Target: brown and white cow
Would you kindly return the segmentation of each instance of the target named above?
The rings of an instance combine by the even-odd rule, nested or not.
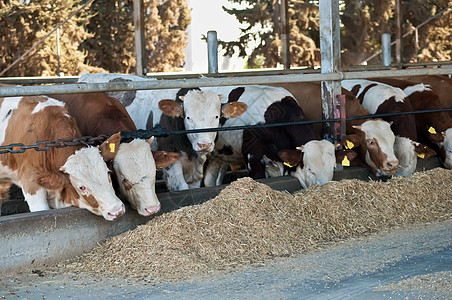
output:
[[[442,162],[446,168],[452,168],[452,117],[445,111],[432,113],[415,114],[416,125],[419,141],[436,150]],[[434,110],[444,108],[437,94],[428,86],[422,83],[418,84],[410,81],[397,79],[385,78],[380,78],[375,80],[403,89],[414,111],[427,110]]]
[[[360,166],[369,168],[374,173],[379,176],[384,175],[394,175],[398,169],[398,160],[395,156],[394,151],[394,143],[395,137],[388,122],[382,120],[361,119],[348,121],[346,130],[348,141],[346,145],[349,148],[353,148],[358,154],[357,158],[351,161],[351,166]],[[292,83],[272,84],[275,86],[283,87],[292,92],[306,116],[308,120],[322,120],[321,91],[321,86],[319,82],[313,82],[311,83]],[[343,89],[342,92],[346,97],[346,118],[368,115],[368,112],[351,93]],[[316,125],[316,130],[320,135],[322,130],[320,125]]]
[[[410,101],[407,100],[404,91],[399,88],[378,82],[369,80],[343,80],[341,83],[343,88],[348,90],[358,98],[364,108],[372,114],[396,113],[411,112],[413,109]],[[404,176],[412,174],[416,169],[418,156],[425,158],[435,155],[434,151],[424,145],[418,143],[417,131],[414,114],[398,114],[398,115],[382,117],[385,120],[392,123],[391,128],[396,136],[394,147],[395,154],[399,161],[399,168],[395,176]]]
[[[31,211],[37,211],[70,206],[74,206],[86,209],[109,220],[114,220],[125,212],[124,205],[116,195],[111,183],[109,172],[104,160],[110,160],[116,155],[120,139],[120,134],[116,133],[98,147],[71,146],[60,148],[50,147],[50,151],[40,151],[28,150],[23,153],[17,154],[8,153],[0,155],[0,181],[15,184],[20,187]],[[18,143],[31,146],[37,141],[56,141],[60,139],[72,139],[82,137],[75,121],[70,115],[62,102],[46,96],[25,96],[23,97],[9,97],[0,99],[0,145],[7,145]]]
[[[281,176],[287,173],[297,178],[304,189],[315,184],[322,185],[332,180],[337,161],[341,162],[345,154],[339,151],[341,157],[336,158],[336,149],[340,144],[334,145],[326,140],[322,140],[311,124],[301,124],[296,125],[277,127],[267,127],[252,129],[245,129],[243,133],[243,139],[242,152],[250,177],[254,179],[277,176]],[[267,108],[264,114],[265,124],[271,124],[289,122],[306,121],[305,115],[294,98],[288,96],[278,101],[274,102]],[[356,156],[356,152],[348,150],[348,157],[350,161]]]
[[[114,185],[122,195],[140,215],[149,216],[159,212],[161,206],[155,191],[156,167],[161,168],[166,167],[178,160],[179,156],[177,153],[171,153],[163,151],[151,151],[150,146],[154,138],[147,140],[141,139],[134,139],[130,141],[120,143],[116,156],[107,163],[109,167],[114,173]],[[111,134],[117,132],[127,132],[136,131],[136,127],[125,108],[117,99],[110,97],[104,93],[87,93],[83,94],[60,94],[51,96],[65,103],[70,114],[76,120],[82,135],[96,137],[102,134]]]
[[[139,90],[135,92],[127,92],[115,94],[125,106],[130,115],[139,129],[150,129],[154,125],[158,124],[170,130],[182,130],[190,128],[187,120],[180,117],[173,117],[169,120],[163,120],[164,123],[171,122],[163,125],[161,118],[162,113],[157,104],[160,99],[176,99],[179,89],[165,89],[163,90]],[[248,104],[253,103],[251,111],[249,107],[243,116],[231,119],[220,118],[220,125],[250,125],[265,121],[263,116],[266,108],[272,103],[280,100],[286,96],[293,96],[286,90],[272,87],[256,86],[221,86],[219,87],[203,87],[202,91],[211,91],[218,95],[224,95],[223,101],[233,104],[239,100]],[[170,151],[176,151],[181,150],[182,157],[180,163],[176,163],[167,169],[175,170],[170,173],[166,173],[165,178],[168,183],[174,186],[174,190],[201,186],[199,180],[202,176],[202,166],[206,158],[202,153],[196,150],[197,145],[185,138],[181,139],[173,136],[166,138],[158,138],[158,149]],[[209,163],[206,169],[204,183],[208,186],[221,184],[226,168],[231,164],[243,164],[242,145],[242,130],[237,131],[220,132],[216,141],[214,150],[209,156]],[[78,81],[89,82],[139,81],[155,79],[144,78],[132,75],[112,74],[98,73],[100,74],[83,74]],[[213,114],[207,111],[207,106],[199,105],[193,105],[193,110],[204,112],[204,116],[215,116],[219,113]],[[201,143],[203,147],[210,148],[209,144],[213,145],[212,141]],[[174,104],[167,101],[165,103]]]

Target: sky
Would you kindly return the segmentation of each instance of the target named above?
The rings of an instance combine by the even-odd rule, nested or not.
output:
[[[186,50],[186,71],[193,72],[208,73],[207,42],[201,39],[203,34],[207,37],[207,32],[212,30],[217,31],[217,39],[226,41],[237,40],[240,34],[240,23],[232,16],[223,11],[222,6],[231,7],[234,5],[226,0],[188,0],[188,3],[192,10],[192,22],[188,29],[190,36],[189,44]],[[220,52],[218,55],[218,65],[219,71],[240,70],[244,69],[245,61],[242,59],[234,58],[226,60]]]

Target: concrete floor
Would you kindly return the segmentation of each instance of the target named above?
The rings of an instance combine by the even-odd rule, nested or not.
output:
[[[130,279],[110,279],[107,274],[100,274],[95,278],[75,279],[66,275],[46,274],[45,268],[40,275],[29,272],[2,276],[0,280],[0,299],[235,299],[452,299],[452,221],[384,232],[364,238],[332,244],[323,249],[289,258],[280,258],[257,265],[247,266],[229,273],[215,273],[207,278],[194,278],[184,281],[153,283],[138,282]],[[421,275],[432,276],[433,279],[423,278],[407,289],[385,286],[413,279]],[[435,278],[434,274],[441,274],[440,278]]]

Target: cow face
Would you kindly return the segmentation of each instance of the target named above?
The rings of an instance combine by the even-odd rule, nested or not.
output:
[[[292,176],[296,177],[304,188],[315,184],[322,185],[332,180],[336,164],[335,148],[339,145],[334,145],[330,142],[326,140],[316,141],[318,140],[311,140],[303,146],[296,148],[302,152],[298,152],[283,150],[278,153],[279,157],[283,160],[285,165],[292,167],[296,166],[295,172],[291,172]],[[302,160],[302,167],[300,163]]]
[[[444,138],[443,142],[440,145],[441,154],[440,156],[441,160],[446,168],[451,169],[452,169],[452,128],[450,128],[445,131],[441,133]]]
[[[424,145],[414,141],[408,138],[396,136],[395,138],[394,151],[396,156],[399,161],[399,166],[397,171],[394,176],[406,176],[411,174],[415,172],[417,163],[418,156],[422,159],[426,159],[432,156],[436,155],[436,152]]]
[[[359,131],[359,133],[347,135],[347,140],[344,145],[347,148],[360,147],[360,151],[366,163],[377,176],[393,176],[397,171],[399,162],[395,155],[394,150],[395,136],[390,127],[391,123],[379,119],[377,120],[369,120],[364,122],[360,125],[352,126]]]
[[[101,149],[94,147],[87,147],[77,151],[67,159],[66,163],[62,166],[60,170],[69,175],[69,179],[70,183],[75,190],[78,196],[77,203],[72,203],[76,206],[87,209],[97,215],[101,215],[107,220],[113,220],[122,215],[125,211],[124,205],[116,195],[112,185],[107,166],[104,161],[106,158],[101,155]],[[106,140],[101,146],[111,145],[107,147],[112,155],[117,151],[117,144]]]
[[[160,203],[155,192],[156,171],[156,167],[162,168],[168,166],[178,160],[178,154],[167,153],[162,151],[155,151],[155,155],[150,147],[153,141],[153,137],[147,141],[140,139],[136,139],[128,143],[121,143],[118,152],[113,161],[113,166],[121,195],[130,202],[131,206],[138,211],[139,215],[148,216],[158,213],[160,210]]]
[[[184,103],[180,104],[175,101],[169,100],[160,100],[159,107],[166,116],[173,117],[183,117],[186,130],[209,128],[214,128],[219,127],[220,117],[233,118],[242,114],[246,109],[246,104],[240,102],[228,103],[222,105],[220,101],[222,96],[210,91],[191,90],[184,96],[179,97]],[[208,153],[213,151],[214,147],[214,143],[217,133],[215,132],[205,132],[201,133],[194,133],[186,134],[194,150],[198,152]]]

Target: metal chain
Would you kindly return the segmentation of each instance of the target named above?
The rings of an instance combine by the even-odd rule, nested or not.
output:
[[[324,120],[303,121],[279,123],[263,124],[249,125],[229,127],[207,128],[190,130],[168,131],[159,125],[156,126],[150,130],[144,130],[140,129],[132,132],[121,132],[121,141],[125,141],[138,138],[143,139],[147,139],[153,136],[156,137],[167,137],[173,134],[182,134],[206,132],[215,132],[235,130],[253,129],[257,128],[302,125],[318,123],[335,122],[340,122],[340,119],[328,119]],[[16,143],[4,146],[0,146],[0,154],[11,153],[23,153],[29,149],[33,149],[37,151],[46,151],[50,150],[50,147],[61,148],[69,146],[76,146],[81,145],[85,146],[90,145],[99,145],[111,136],[103,134],[96,137],[85,136],[72,139],[59,139],[53,142],[49,141],[38,141],[32,145],[25,145],[21,143]],[[448,108],[444,109],[440,109],[416,111],[398,113],[376,114],[346,118],[347,121],[354,120],[372,118],[380,118],[405,114],[410,114],[429,113],[445,111],[452,111],[452,108]]]

